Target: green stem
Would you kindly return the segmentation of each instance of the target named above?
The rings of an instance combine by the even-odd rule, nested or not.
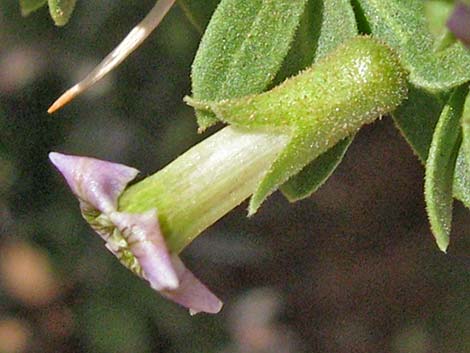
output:
[[[153,175],[130,187],[124,192],[119,201],[119,211],[140,212],[153,208],[157,209],[160,223],[170,251],[178,253],[200,233],[242,202],[251,195],[279,153],[286,145],[289,139],[288,134],[283,134],[227,127],[195,146],[161,170]]]

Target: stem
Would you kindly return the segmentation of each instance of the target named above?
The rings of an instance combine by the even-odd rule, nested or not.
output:
[[[253,131],[232,127],[227,127],[195,146],[157,173],[128,188],[122,195],[119,201],[119,210],[133,213],[145,211],[152,208],[157,208],[161,228],[171,251],[178,253],[199,234],[251,195],[279,153],[286,146],[290,135],[260,131]]]

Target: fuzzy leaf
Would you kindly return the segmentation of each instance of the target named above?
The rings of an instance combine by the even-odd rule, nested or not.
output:
[[[443,110],[435,129],[432,140],[428,158],[426,162],[425,185],[425,198],[428,216],[434,236],[438,246],[445,253],[449,243],[449,237],[451,229],[453,198],[452,193],[453,179],[456,161],[462,138],[460,124],[463,108],[464,101],[468,91],[468,87],[459,87],[452,95]]]
[[[470,164],[467,163],[467,159],[464,150],[464,146],[462,145],[459,151],[456,163],[453,182],[453,193],[454,197],[461,201],[467,208],[470,208],[470,173],[467,172],[470,170]]]
[[[27,16],[38,9],[44,6],[47,2],[47,0],[20,0],[19,2],[22,16]]]
[[[463,153],[466,158],[466,162],[467,166],[470,166],[470,93],[466,99],[463,112],[462,119],[462,128],[463,136],[462,147]],[[466,174],[470,174],[470,168],[467,168]]]
[[[217,8],[206,30],[195,58],[192,69],[192,85],[193,95],[195,99],[206,101],[217,101],[223,99],[243,96],[265,90],[274,78],[288,52],[307,0],[223,0]],[[207,112],[198,111],[197,116],[200,129],[203,130],[217,122],[216,116]]]
[[[449,94],[432,94],[423,90],[410,86],[407,100],[396,109],[392,114],[396,125],[422,163],[426,162],[435,127]],[[463,144],[457,159],[454,176],[453,194],[455,198],[459,200],[468,208],[470,208],[470,180],[469,165],[465,159]],[[466,100],[468,105],[469,98]]]
[[[52,18],[57,26],[64,26],[68,22],[75,7],[76,0],[48,0],[50,14]]]
[[[466,98],[462,120],[463,141],[457,158],[456,167],[454,175],[454,183],[453,188],[454,196],[458,199],[468,208],[470,208],[470,93]]]
[[[282,185],[280,189],[282,192],[291,203],[308,197],[318,190],[331,175],[342,160],[346,152],[352,141],[351,136],[343,140],[326,152],[322,154],[316,159]]]
[[[461,43],[456,42],[444,50],[435,51],[433,39],[426,22],[422,0],[358,0],[374,36],[379,37],[398,52],[402,63],[410,72],[410,82],[416,86],[435,91],[444,90],[461,85],[470,79],[470,52],[465,49]]]
[[[293,176],[280,188],[284,195],[292,202],[308,197],[313,193],[329,178],[341,161],[353,139],[352,137],[348,137],[329,150],[324,153],[308,165],[296,175]],[[321,23],[320,35],[315,55],[315,61],[324,56],[338,45],[345,41],[354,37],[357,33],[357,26],[353,10],[349,1],[345,0],[324,0],[323,2],[317,1],[313,3],[322,3],[322,18],[316,18],[317,21]],[[341,26],[336,25],[341,22]]]
[[[340,44],[347,40],[352,38],[357,35],[358,31],[355,16],[350,1],[344,0],[323,0],[323,17],[320,38],[319,36],[318,46],[316,54],[316,60],[317,60],[325,56]]]
[[[445,104],[448,98],[446,94],[434,94],[409,84],[408,99],[399,106],[392,114],[395,123],[400,131],[421,161],[424,164],[427,158],[435,127]]]
[[[183,10],[188,19],[198,31],[202,34],[208,23],[220,0],[177,0],[177,3]]]
[[[273,81],[270,88],[276,86],[284,81],[288,78],[297,74],[302,70],[312,65],[315,59],[319,39],[322,30],[323,6],[323,0],[308,0],[295,35],[290,48],[277,75]]]

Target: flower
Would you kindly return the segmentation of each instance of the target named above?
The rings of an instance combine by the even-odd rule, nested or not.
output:
[[[70,188],[79,200],[82,213],[84,217],[95,231],[105,240],[107,249],[111,251],[126,267],[142,278],[148,281],[151,287],[159,292],[164,296],[190,309],[191,315],[199,312],[216,313],[220,311],[222,304],[220,300],[188,270],[178,256],[168,249],[158,221],[157,210],[153,208],[141,213],[130,213],[118,211],[118,199],[130,181],[134,179],[138,172],[136,169],[120,164],[103,161],[92,158],[68,155],[52,152],[48,157],[65,178]]]

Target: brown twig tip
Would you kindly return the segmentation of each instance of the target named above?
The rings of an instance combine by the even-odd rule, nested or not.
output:
[[[55,112],[67,104],[72,100],[80,93],[76,86],[74,86],[63,94],[48,108],[47,113],[51,114]]]

